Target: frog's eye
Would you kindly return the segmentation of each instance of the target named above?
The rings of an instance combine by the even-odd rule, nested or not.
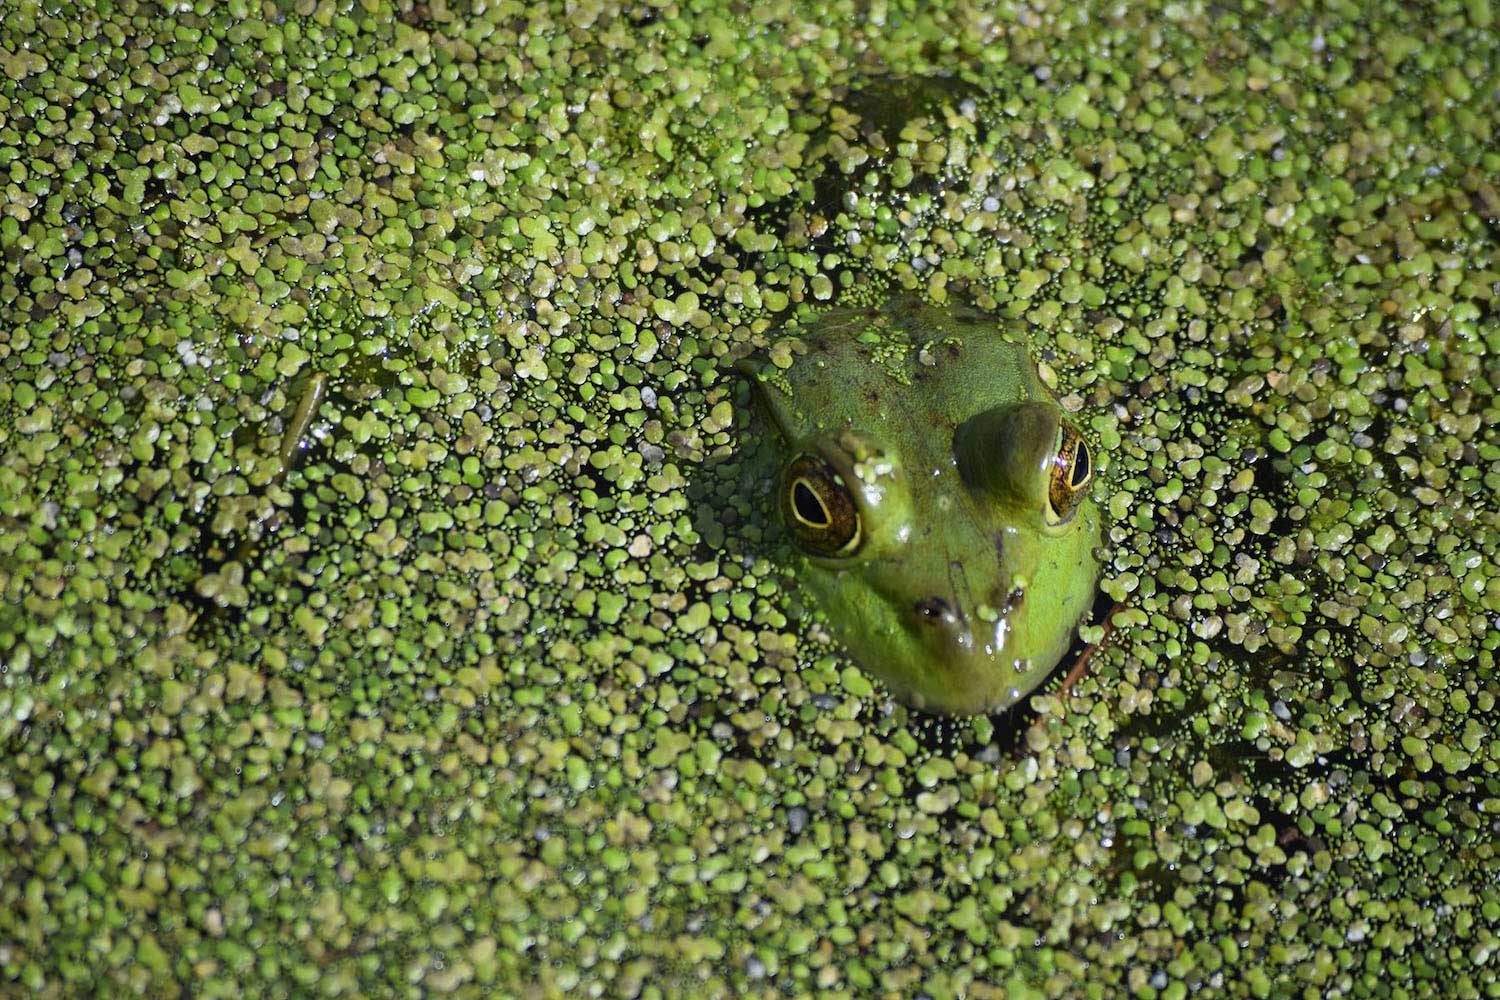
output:
[[[1088,444],[1071,424],[1060,420],[1056,444],[1048,464],[1048,482],[1045,514],[1048,525],[1059,526],[1070,521],[1087,495],[1093,472],[1092,456]]]
[[[792,461],[783,475],[781,501],[784,522],[797,543],[812,554],[822,556],[848,556],[857,551],[862,540],[860,515],[852,493],[833,467],[825,459],[804,453]]]

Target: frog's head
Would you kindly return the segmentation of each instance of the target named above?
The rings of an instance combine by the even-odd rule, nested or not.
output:
[[[783,460],[775,492],[783,524],[807,560],[798,580],[816,596],[832,630],[859,661],[913,707],[962,715],[1008,708],[1040,683],[1068,650],[1076,625],[1093,604],[1099,512],[1088,494],[1094,468],[1088,445],[1043,388],[1023,347],[1004,341],[994,320],[936,309],[912,300],[896,300],[876,309],[836,309],[820,319],[806,351],[781,376],[755,380],[758,398],[776,432]]]

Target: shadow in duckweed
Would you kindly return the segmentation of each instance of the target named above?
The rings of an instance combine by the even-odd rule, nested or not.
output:
[[[327,459],[332,445],[313,430],[321,407],[329,395],[329,377],[321,371],[312,371],[267,389],[264,398],[269,403],[279,391],[286,404],[257,428],[242,424],[230,438],[234,454],[242,454],[246,448],[256,448],[262,460],[271,461],[270,474],[256,486],[245,480],[245,492],[219,496],[185,511],[183,517],[197,528],[198,547],[176,571],[181,584],[175,591],[179,599],[198,614],[197,625],[219,624],[241,616],[249,605],[246,577],[260,570],[265,547],[286,524],[305,524],[315,504],[306,488],[287,488],[288,479],[299,478],[303,469]]]
[[[959,77],[888,75],[867,78],[848,90],[830,109],[830,118],[812,142],[812,153],[826,164],[815,182],[810,217],[832,221],[842,212],[854,210],[868,178],[880,186],[886,202],[894,193],[883,188],[892,184],[903,198],[938,195],[953,185],[954,178],[943,172],[910,173],[910,165],[898,172],[891,170],[908,129],[927,121],[937,124],[961,124],[976,142],[982,142],[989,130],[983,115],[977,112],[988,96],[985,88]],[[839,232],[839,226],[828,226],[828,234]],[[866,189],[864,198],[874,192]]]
[[[924,164],[918,170],[902,156],[903,131],[910,125],[932,124],[934,132],[957,124],[977,146],[990,137],[990,123],[980,111],[987,97],[984,87],[959,77],[888,74],[864,76],[851,86],[836,89],[832,97],[805,94],[802,115],[811,120],[807,130],[812,135],[805,153],[807,178],[792,199],[766,200],[745,213],[755,231],[778,234],[781,245],[764,263],[769,271],[787,251],[822,256],[834,286],[845,287],[860,272],[850,239],[855,219],[877,220],[881,233],[890,235],[902,229],[902,208],[915,199],[941,198],[945,191],[961,186],[961,180],[940,165]]]
[[[773,554],[786,543],[770,500],[774,481],[780,471],[778,453],[753,402],[751,388],[740,361],[733,364],[732,416],[733,446],[710,453],[691,465],[685,490],[691,505],[693,526],[702,540],[701,547],[705,554],[718,550],[740,560]]]
[[[759,634],[782,631],[788,619],[794,620],[802,613],[793,587],[789,587],[792,551],[771,500],[772,487],[780,471],[778,452],[755,413],[748,382],[736,374],[731,398],[733,443],[683,464],[685,489],[700,565],[717,565],[720,581],[754,594],[743,599],[746,615],[723,625],[724,637],[744,661],[716,679],[704,678],[707,696],[690,706],[690,716],[698,727],[710,733],[727,757],[771,763],[776,756],[767,725],[779,730],[782,720],[774,709],[784,701],[787,691],[775,678],[795,667],[791,657],[779,649],[765,649]],[[683,601],[712,600],[711,585],[689,576],[683,580]]]

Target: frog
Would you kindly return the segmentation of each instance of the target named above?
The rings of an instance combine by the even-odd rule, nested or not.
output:
[[[782,526],[799,558],[795,578],[821,612],[828,631],[864,670],[881,679],[895,697],[920,712],[959,716],[1005,712],[1035,690],[1064,658],[1096,598],[1102,518],[1092,492],[1096,469],[1090,443],[1044,385],[1020,331],[966,303],[935,304],[909,293],[829,308],[793,333],[778,363],[747,363],[755,406],[767,426],[775,462],[768,488]]]

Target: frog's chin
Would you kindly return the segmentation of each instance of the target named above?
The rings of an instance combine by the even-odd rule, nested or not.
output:
[[[871,671],[884,678],[900,700],[918,710],[941,715],[980,715],[1007,710],[1028,695],[1037,682],[1032,662],[1001,655],[969,654],[956,661],[932,662],[930,673],[915,683],[907,683],[907,678],[882,671],[879,662],[870,662]]]
[[[1065,651],[1066,642],[1058,643],[1056,648],[1019,649],[1014,641],[1016,623],[1005,618],[989,623],[966,619],[913,629],[899,622],[868,629],[854,635],[842,629],[835,633],[862,667],[885,682],[899,700],[920,711],[946,715],[974,715],[1005,711],[1027,696],[1050,673]]]

